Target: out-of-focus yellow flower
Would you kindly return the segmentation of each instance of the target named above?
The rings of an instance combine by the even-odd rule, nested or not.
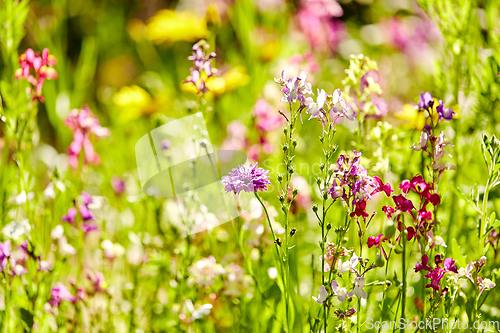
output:
[[[209,91],[207,94],[217,96],[230,92],[241,86],[248,84],[251,78],[245,73],[246,71],[244,67],[240,66],[241,67],[236,67],[230,70],[221,76],[214,76],[207,78],[205,73],[206,86]],[[181,91],[196,94],[198,92],[194,85],[195,84],[183,82],[181,86]]]
[[[133,39],[137,41],[138,40],[144,39],[146,34],[146,26],[142,20],[133,18],[129,21],[127,25],[127,31],[131,37]]]
[[[165,101],[161,98],[152,98],[148,92],[136,85],[122,87],[113,97],[113,102],[122,109],[124,118],[134,119],[142,115],[149,115],[159,111]]]
[[[217,8],[218,7],[213,4],[211,4],[207,9],[206,15],[205,17],[208,27],[217,30],[220,28],[221,24],[221,18],[219,12]]]
[[[147,38],[158,44],[166,42],[172,43],[178,41],[189,41],[191,42],[208,37],[209,33],[205,19],[189,11],[185,11],[179,12],[171,10],[161,10],[154,15],[148,22],[146,28],[146,34]]]
[[[416,110],[414,105],[409,104],[405,104],[402,109],[402,110],[396,113],[395,114],[395,118],[403,120],[409,123],[415,128],[418,130],[422,130],[425,125],[425,117],[423,113]]]

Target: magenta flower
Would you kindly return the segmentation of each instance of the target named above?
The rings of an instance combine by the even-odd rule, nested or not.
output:
[[[382,240],[383,234],[380,234],[380,235],[373,237],[375,236],[371,236],[369,237],[367,242],[368,248],[371,248],[372,246],[379,247],[381,242],[383,242],[387,239],[383,238]]]
[[[99,230],[98,226],[97,226],[94,224],[87,223],[83,223],[82,226],[83,231],[86,233],[88,233],[92,231],[96,231]]]
[[[422,260],[418,262],[417,263],[414,269],[416,273],[422,270],[430,270],[430,267],[427,266],[428,262],[428,257],[427,255],[423,255],[422,258]]]
[[[93,220],[95,219],[92,213],[88,207],[87,205],[83,204],[79,206],[79,211],[81,216],[84,221]]]
[[[7,261],[8,259],[11,255],[11,244],[10,240],[8,240],[3,243],[0,242],[0,272],[3,272],[7,264]]]
[[[385,183],[385,185],[383,182],[379,177],[375,176],[372,178],[375,180],[377,188],[370,194],[373,195],[377,193],[383,191],[386,195],[388,198],[393,191],[391,186],[389,183]]]
[[[71,207],[66,214],[62,216],[61,221],[63,222],[67,222],[72,224],[75,225],[75,218],[77,213],[77,209],[75,207]]]
[[[73,303],[77,302],[76,301],[76,297],[71,294],[68,290],[63,284],[59,282],[56,286],[51,289],[51,298],[48,303],[52,306],[56,306],[58,307],[61,303],[63,301],[69,301]]]
[[[49,54],[49,50],[45,48],[42,53],[41,58],[38,52],[36,54],[31,48],[26,50],[26,52],[20,56],[19,61],[21,68],[17,69],[15,73],[15,78],[18,79],[23,78],[33,85],[34,89],[30,89],[32,96],[32,100],[38,99],[43,104],[44,100],[42,93],[43,82],[46,80],[53,80],[57,78],[57,71],[53,67],[57,61],[55,57]]]
[[[258,163],[254,165],[250,164],[250,166],[240,165],[232,170],[227,176],[223,176],[221,182],[225,187],[226,192],[233,192],[238,195],[243,189],[244,192],[248,192],[267,191],[267,185],[272,184],[268,179],[268,175],[269,171],[257,167]]]
[[[396,209],[401,211],[402,212],[409,212],[415,208],[411,200],[407,199],[402,195],[401,194],[399,195],[395,195],[392,197],[395,203],[396,207]]]

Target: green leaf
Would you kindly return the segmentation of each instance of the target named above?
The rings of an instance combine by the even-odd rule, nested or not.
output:
[[[33,326],[33,319],[34,315],[29,311],[23,308],[20,308],[21,316],[22,319],[27,325],[30,330]]]
[[[452,242],[451,247],[452,245],[452,250],[453,258],[456,260],[460,267],[466,267],[467,265],[466,257],[462,254],[460,247],[456,239],[453,239]]]

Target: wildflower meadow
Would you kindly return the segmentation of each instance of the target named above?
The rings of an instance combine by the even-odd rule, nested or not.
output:
[[[496,0],[101,0],[0,0],[0,332],[305,332],[500,332],[500,215],[500,2]]]

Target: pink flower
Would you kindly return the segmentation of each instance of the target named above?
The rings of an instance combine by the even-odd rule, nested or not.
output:
[[[68,290],[63,284],[59,282],[56,286],[51,289],[51,298],[48,303],[52,306],[58,306],[60,305],[62,301],[69,301],[75,303],[76,301],[76,297],[71,294]]]
[[[257,128],[261,131],[265,132],[269,132],[281,126],[284,122],[284,118],[276,112],[274,108],[267,101],[263,99],[259,99],[255,104],[253,113],[257,120]]]
[[[99,164],[100,160],[99,155],[95,151],[91,140],[94,136],[96,139],[108,136],[110,132],[109,129],[101,127],[98,119],[90,110],[87,105],[80,110],[74,109],[64,121],[65,125],[71,129],[73,133],[73,141],[68,148],[69,162],[70,166],[74,169],[78,169],[80,151],[84,150],[85,154],[85,163]]]
[[[126,188],[125,181],[121,178],[117,176],[113,176],[111,180],[112,187],[114,191],[117,195],[121,195],[121,194],[125,193]]]
[[[62,216],[61,221],[64,222],[68,222],[74,225],[75,223],[75,218],[77,213],[77,209],[75,207],[71,207],[66,214]]]
[[[30,48],[26,50],[26,52],[20,56],[19,61],[21,68],[17,69],[15,73],[15,78],[18,79],[23,78],[32,84],[35,89],[30,89],[32,94],[32,99],[35,100],[37,99],[43,103],[44,99],[41,93],[42,92],[43,82],[46,80],[53,80],[57,78],[57,72],[53,67],[57,61],[55,57],[49,54],[49,50],[46,48],[44,49],[41,57]]]

